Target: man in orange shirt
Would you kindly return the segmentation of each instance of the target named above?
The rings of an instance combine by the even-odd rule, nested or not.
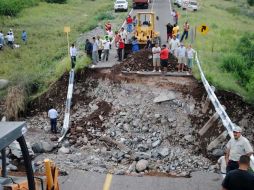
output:
[[[162,71],[162,75],[166,75],[164,74],[167,73],[168,60],[169,56],[169,50],[166,46],[165,44],[163,45],[162,46],[162,50],[161,48],[160,56]]]

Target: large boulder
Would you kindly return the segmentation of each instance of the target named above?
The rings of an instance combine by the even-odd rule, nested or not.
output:
[[[148,166],[148,161],[143,159],[141,160],[139,160],[136,165],[136,169],[138,172],[142,172],[142,171],[146,170],[146,169]]]
[[[46,142],[37,142],[32,145],[32,150],[36,153],[40,153],[49,152],[53,150],[54,146],[53,144]]]

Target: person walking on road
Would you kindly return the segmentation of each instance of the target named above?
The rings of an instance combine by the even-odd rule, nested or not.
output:
[[[51,132],[56,134],[57,132],[57,119],[58,115],[57,111],[52,107],[54,106],[50,106],[50,110],[48,112],[48,116],[50,119],[51,128]]]
[[[86,39],[85,48],[86,53],[89,58],[92,59],[93,46],[91,42],[88,40],[90,39]]]
[[[96,41],[96,39],[97,38],[93,37],[93,42],[92,57],[93,63],[95,66],[98,62],[98,45]]]
[[[233,170],[228,173],[227,174],[222,183],[222,190],[253,190],[254,188],[254,174],[247,171],[250,167],[250,157],[246,155],[242,155],[239,159],[239,169],[237,169]]]
[[[132,32],[133,19],[132,19],[131,15],[128,15],[127,19],[126,17],[127,28],[127,32],[130,33]]]
[[[167,30],[167,42],[172,39],[173,25],[170,24],[172,23],[168,23],[166,26]]]
[[[242,129],[238,126],[234,124],[234,127],[233,132],[234,138],[231,138],[227,144],[226,146],[227,148],[226,160],[227,162],[227,169],[226,167],[227,174],[232,170],[236,169],[240,166],[239,165],[238,163],[241,156],[244,155],[251,156],[249,155],[253,154],[253,149],[248,139],[244,137],[241,135],[242,131]]]
[[[161,49],[160,56],[161,65],[162,69],[161,68],[162,72],[162,75],[165,75],[167,73],[168,61],[169,55],[169,51],[166,45],[164,44]]]
[[[186,63],[186,56],[187,54],[186,49],[183,43],[181,43],[179,49],[178,47],[177,52],[178,64],[179,64],[178,68],[178,72],[181,72],[179,71],[183,72],[184,71],[184,67]]]
[[[112,30],[112,26],[110,22],[111,21],[107,21],[105,24],[105,31]]]
[[[192,48],[191,44],[190,44],[187,49],[187,64],[189,73],[193,74],[192,73],[192,69],[194,54],[195,56],[196,51],[193,49]]]
[[[182,42],[185,36],[185,41],[188,37],[188,36],[189,28],[190,28],[188,22],[189,21],[186,21],[183,26],[183,28],[184,30],[182,35],[181,38],[180,42]]]
[[[74,68],[75,68],[76,59],[77,53],[77,52],[76,48],[74,44],[72,44],[70,48],[71,63],[71,67]]]
[[[156,72],[158,66],[159,69],[159,72],[161,72],[160,65],[160,55],[161,49],[158,44],[157,42],[153,48],[152,47],[153,59],[153,68],[154,66],[153,72]]]
[[[173,38],[170,40],[169,45],[170,51],[173,56],[177,57],[177,50],[180,45],[180,43],[178,39],[177,40],[176,35],[173,35]]]
[[[180,30],[178,25],[176,24],[175,23],[172,31],[172,34],[176,36],[177,39],[181,38],[180,37]]]

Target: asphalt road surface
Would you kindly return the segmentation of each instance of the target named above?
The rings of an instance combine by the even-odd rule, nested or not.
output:
[[[221,179],[220,175],[211,173],[199,172],[192,173],[192,178],[178,178],[158,177],[154,177],[149,176],[141,177],[128,176],[112,175],[108,174],[108,175],[91,172],[86,172],[78,170],[73,170],[68,176],[60,177],[60,189],[63,190],[117,190],[220,190]]]

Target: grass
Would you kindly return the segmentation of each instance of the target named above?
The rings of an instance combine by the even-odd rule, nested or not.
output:
[[[188,20],[192,28],[200,26],[201,24],[205,24],[209,27],[209,31],[207,35],[203,35],[197,32],[196,38],[193,43],[193,47],[198,51],[200,62],[202,63],[202,67],[209,82],[217,88],[235,92],[243,97],[247,101],[253,103],[253,94],[240,85],[233,73],[224,72],[221,68],[223,56],[233,51],[238,40],[245,32],[253,33],[254,29],[254,17],[249,16],[254,13],[254,7],[248,7],[246,1],[241,0],[237,1],[230,0],[224,1],[226,0],[199,0],[201,8],[198,12],[187,12],[177,8],[175,9],[180,12],[179,26],[181,27],[186,20]],[[198,68],[194,67],[194,76],[199,79],[200,79]],[[191,43],[190,37],[186,43]],[[248,12],[248,17],[246,14]]]
[[[114,23],[119,21],[126,16],[126,13],[118,13],[117,15],[113,13],[113,0],[68,0],[68,4],[50,4],[42,2],[37,6],[25,9],[16,17],[7,17],[1,16],[0,19],[1,30],[6,34],[11,27],[14,31],[15,37],[15,43],[20,44],[20,48],[14,49],[6,48],[0,52],[0,78],[4,78],[10,80],[12,85],[23,84],[28,86],[32,86],[32,94],[39,94],[44,91],[66,71],[70,69],[70,61],[67,55],[67,43],[66,36],[63,30],[65,26],[70,26],[71,30],[70,35],[70,43],[75,42],[79,35],[94,28],[99,25],[104,25],[105,20],[111,19],[115,19]],[[82,56],[77,59],[77,69],[80,69],[88,65],[90,61],[83,53]],[[21,32],[26,29],[28,36],[28,44],[24,45],[21,40]],[[7,93],[3,91],[4,92],[0,92],[0,96],[3,96]]]

